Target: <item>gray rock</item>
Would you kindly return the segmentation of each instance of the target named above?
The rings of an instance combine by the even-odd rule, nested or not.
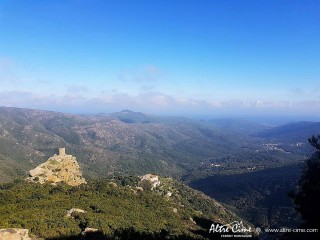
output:
[[[0,240],[32,240],[29,236],[29,230],[27,229],[9,228],[5,229],[0,229]]]

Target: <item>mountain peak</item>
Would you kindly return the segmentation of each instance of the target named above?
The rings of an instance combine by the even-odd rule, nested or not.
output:
[[[139,112],[132,111],[128,109],[125,109],[120,112],[122,113],[141,113]]]
[[[46,162],[41,164],[34,169],[29,171],[30,175],[26,180],[32,182],[38,182],[42,184],[48,182],[55,185],[56,183],[63,182],[69,185],[73,186],[77,186],[81,184],[86,183],[85,179],[82,176],[79,165],[75,157],[71,155],[67,155],[64,148],[59,148],[59,155],[56,154],[48,159]]]

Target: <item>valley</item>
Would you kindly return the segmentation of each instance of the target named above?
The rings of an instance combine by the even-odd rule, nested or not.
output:
[[[273,227],[284,226],[293,228],[297,226],[299,219],[297,213],[293,210],[294,206],[292,202],[288,197],[288,193],[294,189],[297,184],[302,169],[300,164],[294,164],[288,166],[244,173],[236,174],[214,174],[204,178],[191,181],[189,184],[192,188],[197,189],[214,198],[229,207],[236,213],[252,222],[257,226],[262,227]]]
[[[202,121],[176,117],[160,117],[126,110],[113,114],[81,115],[26,109],[0,107],[0,181],[3,183],[27,177],[29,171],[54,154],[57,148],[66,147],[71,154],[77,157],[85,178],[94,180],[152,173],[165,177],[171,177],[207,194],[258,227],[275,226],[295,226],[298,221],[287,193],[294,188],[300,173],[300,165],[313,152],[306,139],[317,132],[318,124],[305,122],[294,125],[273,127],[238,119]]]

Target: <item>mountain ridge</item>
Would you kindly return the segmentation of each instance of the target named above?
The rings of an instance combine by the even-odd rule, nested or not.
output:
[[[148,172],[156,172],[179,178],[186,174],[191,170],[208,166],[217,159],[233,159],[232,156],[241,156],[240,152],[257,152],[260,157],[265,158],[261,153],[265,152],[276,159],[280,165],[291,163],[281,156],[281,152],[273,152],[267,149],[265,140],[260,137],[251,136],[242,132],[231,131],[208,123],[183,118],[151,116],[157,120],[148,123],[136,122],[126,123],[114,116],[79,115],[39,110],[0,107],[0,154],[2,154],[2,162],[16,165],[21,167],[14,176],[20,175],[21,171],[27,171],[38,164],[43,157],[47,158],[55,153],[53,149],[66,146],[72,155],[79,156],[79,163],[84,167],[86,175],[93,176],[113,174],[115,172],[123,172],[141,174]],[[302,154],[299,148],[292,146],[298,142],[290,141],[284,151]],[[242,160],[236,162],[246,168],[244,155]],[[126,110],[124,114],[131,114],[146,115]],[[250,123],[245,122],[246,127]],[[291,158],[296,158],[294,154]]]
[[[219,130],[195,121],[188,121],[182,124],[153,123],[147,124],[136,123],[132,124],[127,124],[113,117],[107,117],[87,116],[43,111],[8,108],[1,108],[0,113],[0,140],[3,144],[0,153],[14,160],[34,166],[43,157],[48,157],[54,153],[52,149],[62,146],[67,146],[71,154],[79,156],[79,162],[87,167],[88,172],[105,170],[113,172],[119,169],[126,171],[134,170],[138,173],[143,173],[139,169],[146,168],[146,172],[155,171],[172,174],[181,174],[191,168],[198,160],[209,159],[212,154],[226,154],[224,149],[228,148],[228,152],[237,151],[237,144],[228,144],[233,140]],[[13,145],[17,146],[13,153],[12,149]]]
[[[302,121],[298,122],[290,123],[274,127],[274,128],[263,131],[257,134],[257,136],[259,136],[267,138],[290,138],[299,140],[303,139],[307,139],[313,135],[319,133],[320,131],[320,122],[305,121]]]
[[[277,176],[277,169],[287,169],[300,163],[308,157],[308,140],[299,138],[293,139],[290,135],[275,139],[247,133],[237,129],[238,122],[234,120],[225,123],[232,129],[226,129],[216,124],[181,118],[170,118],[153,116],[154,122],[141,120],[128,123],[122,121],[115,116],[68,114],[38,110],[7,108],[0,108],[0,167],[0,182],[9,182],[14,179],[24,177],[29,170],[34,168],[54,154],[56,149],[62,146],[66,147],[69,153],[76,156],[85,178],[90,179],[135,175],[142,175],[150,173],[166,177],[172,177],[187,183],[194,182],[200,179],[207,179],[206,187],[210,188],[212,182],[210,176],[223,175],[231,177],[225,179],[226,183],[231,179],[244,174],[252,174],[253,178],[246,178],[239,190],[246,192],[253,180],[257,185],[257,189],[264,189],[267,184],[259,178],[259,173],[269,169]],[[282,184],[281,189],[288,189],[296,179],[297,171],[290,171],[288,178],[292,178],[291,182]],[[223,192],[222,203],[227,205],[237,196]],[[259,206],[260,200],[242,194],[241,197],[251,202],[253,207]],[[268,202],[269,196],[266,191],[260,191],[259,196],[264,200],[263,207],[268,208]],[[238,123],[250,127],[250,122]],[[255,219],[255,213],[251,210],[251,219]],[[270,195],[276,198],[269,200],[273,202],[278,196]],[[270,220],[263,222],[268,226]]]

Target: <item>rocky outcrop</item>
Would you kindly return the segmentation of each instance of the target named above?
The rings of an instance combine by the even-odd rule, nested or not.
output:
[[[91,233],[95,233],[99,231],[99,229],[94,228],[90,228],[88,227],[84,229],[85,230],[81,232],[81,235],[85,236]]]
[[[151,174],[147,174],[141,177],[141,181],[149,181],[151,184],[152,188],[155,188],[160,185],[160,183],[159,176]]]
[[[65,154],[64,148],[59,149],[59,154],[49,158],[45,163],[41,164],[34,169],[29,171],[30,175],[26,180],[33,182],[38,182],[42,184],[47,182],[53,184],[60,183],[58,182],[63,182],[69,185],[73,186],[77,186],[81,184],[85,184],[86,182],[82,175],[82,171],[81,173],[79,165],[75,156]]]
[[[29,237],[29,233],[28,229],[22,229],[12,228],[8,228],[6,229],[0,229],[0,240],[33,240]]]
[[[73,217],[73,214],[76,213],[83,213],[87,212],[83,210],[78,208],[73,208],[68,211],[67,212],[66,217]]]

